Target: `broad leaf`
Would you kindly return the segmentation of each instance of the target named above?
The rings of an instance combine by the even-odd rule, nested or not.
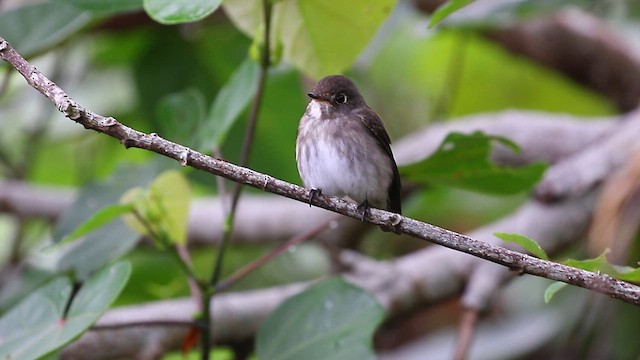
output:
[[[439,6],[433,14],[432,13],[431,19],[429,24],[429,28],[432,28],[442,21],[447,17],[456,11],[464,7],[475,0],[449,0],[449,1]]]
[[[28,57],[54,47],[71,36],[92,20],[91,15],[73,6],[63,3],[46,2],[22,6],[9,11],[0,13],[0,36],[4,37],[23,57]]]
[[[496,141],[517,151],[517,146],[507,139],[497,136],[489,136],[477,131],[471,134],[452,133],[447,136],[434,154],[424,160],[400,168],[401,174],[410,180],[419,183],[445,185],[480,192],[505,195],[527,191],[540,180],[546,168],[544,163],[536,163],[516,168],[499,167],[490,160],[491,142]]]
[[[175,24],[193,22],[198,21],[206,17],[215,11],[221,4],[222,0],[143,0],[143,5],[145,10],[151,18],[162,24]]]
[[[541,259],[545,260],[549,260],[549,258],[545,251],[541,248],[539,244],[533,240],[523,235],[511,233],[507,233],[495,232],[494,236],[506,242],[513,242],[523,247],[526,251],[535,256]]]
[[[37,359],[65,345],[82,334],[105,312],[118,296],[127,282],[132,268],[128,262],[118,262],[97,273],[84,283],[71,304],[66,318],[63,318],[65,306],[71,294],[72,285],[69,279],[64,277],[57,278],[34,292],[19,303],[5,314],[0,320],[0,359],[19,359],[24,360]]]
[[[335,278],[318,284],[291,298],[279,306],[269,317],[258,331],[256,342],[256,352],[258,359],[303,359],[307,360],[322,359],[376,359],[372,347],[372,337],[373,333],[384,317],[384,310],[372,295],[340,278]]]
[[[395,7],[396,0],[354,0],[350,1],[330,0],[282,0],[274,2],[272,14],[272,44],[283,44],[283,57],[293,64],[301,71],[316,79],[331,74],[340,73],[347,69],[356,59],[375,34],[378,28]],[[261,0],[226,0],[223,5],[226,13],[235,24],[253,39],[264,31]]]
[[[222,89],[218,93],[210,109],[204,126],[200,129],[196,148],[202,151],[209,150],[223,144],[230,129],[237,119],[253,98],[256,91],[258,78],[258,66],[256,62],[246,58]]]

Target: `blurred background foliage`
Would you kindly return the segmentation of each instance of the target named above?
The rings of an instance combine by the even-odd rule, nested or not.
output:
[[[105,1],[103,8],[88,0],[25,1],[13,0],[0,3],[0,34],[79,103],[100,114],[112,116],[128,126],[192,146],[198,125],[172,122],[182,115],[203,119],[217,95],[250,53],[256,41],[238,28],[220,9],[196,22],[169,26],[160,24],[141,11],[142,1]],[[619,111],[610,99],[541,64],[509,52],[482,34],[483,30],[540,16],[571,4],[588,10],[627,32],[639,27],[640,6],[634,1],[523,1],[511,2],[490,13],[454,18],[447,25],[429,29],[429,15],[415,8],[412,1],[389,2],[393,11],[355,61],[343,70],[358,84],[370,106],[380,114],[393,141],[436,121],[447,121],[465,115],[509,109],[523,109],[591,116],[615,114]],[[4,64],[0,65],[0,78],[11,78],[0,98],[0,150],[7,165],[0,169],[2,180],[22,180],[30,183],[76,189],[90,182],[107,180],[123,163],[142,168],[157,159],[156,154],[136,149],[125,150],[116,140],[92,133],[66,119]],[[294,154],[296,128],[307,102],[306,93],[315,80],[304,68],[284,59],[270,69],[249,167],[287,181],[300,184]],[[508,213],[527,199],[527,194],[492,196],[435,186],[415,194],[405,202],[406,214],[457,231],[466,231]],[[132,264],[131,278],[115,306],[188,295],[188,287],[178,267],[168,255],[144,245],[125,255]],[[316,244],[301,245],[258,270],[233,289],[246,289],[315,278],[330,271],[327,256]],[[361,245],[363,251],[380,258],[389,258],[423,245],[417,241],[398,244],[383,241],[377,232]],[[40,269],[28,269],[20,285],[0,290],[0,313],[45,278]],[[237,163],[247,118],[246,109],[233,125],[219,152],[225,159]],[[226,274],[266,251],[270,246],[232,245],[225,264]],[[12,255],[12,240],[17,229],[10,215],[1,215],[0,220],[0,258],[6,264]],[[30,220],[25,228],[21,253],[28,254],[49,233],[43,221]],[[214,176],[185,169],[197,197],[215,195],[216,188]],[[194,105],[175,116],[164,116],[167,102],[184,95]],[[205,272],[216,255],[209,249],[194,249],[195,268]],[[325,36],[330,39],[340,35],[328,31]]]

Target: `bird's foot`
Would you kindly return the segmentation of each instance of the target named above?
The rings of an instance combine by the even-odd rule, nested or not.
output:
[[[368,200],[365,200],[365,201],[358,205],[358,210],[362,212],[361,215],[360,220],[363,221],[364,221],[365,218],[368,210],[370,207]]]
[[[308,203],[310,207],[312,206],[312,202],[320,195],[322,194],[322,189],[318,188],[319,189],[313,188],[309,191],[310,194]]]

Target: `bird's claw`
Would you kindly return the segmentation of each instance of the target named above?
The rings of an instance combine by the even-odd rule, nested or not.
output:
[[[308,203],[311,208],[313,202],[318,196],[322,194],[322,189],[318,189],[314,188],[312,190],[311,188],[309,192],[310,194]]]
[[[358,205],[358,210],[362,211],[360,219],[362,221],[364,221],[370,205],[367,199],[365,201]]]

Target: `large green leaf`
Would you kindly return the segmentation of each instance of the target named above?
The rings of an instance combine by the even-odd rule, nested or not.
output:
[[[90,14],[75,7],[61,2],[45,2],[31,5],[27,5],[5,12],[0,13],[0,36],[4,37],[22,56],[28,57],[53,47],[57,45],[75,33],[89,22],[92,18]]]
[[[181,23],[194,22],[202,19],[209,15],[220,6],[222,0],[143,0],[143,5],[146,12],[155,20],[163,24],[177,24]]]
[[[395,0],[354,0],[350,1],[332,0],[282,0],[274,3],[273,8],[272,33],[274,45],[282,44],[284,48],[284,57],[301,71],[315,78],[342,72],[349,67],[372,38],[378,28],[391,12],[396,2]],[[227,14],[238,27],[253,38],[264,32],[261,0],[226,0],[223,5]]]
[[[517,146],[505,138],[486,135],[480,132],[475,132],[471,134],[452,133],[447,136],[434,154],[422,161],[399,168],[401,174],[412,181],[420,183],[437,184],[492,194],[513,194],[528,190],[540,180],[546,168],[544,163],[535,163],[527,166],[515,168],[500,167],[490,161],[491,141],[496,141],[517,151]]]
[[[72,292],[72,285],[69,279],[64,277],[57,278],[31,294],[6,313],[0,320],[0,359],[14,359],[27,360],[39,358],[65,345],[83,333],[104,313],[118,296],[128,280],[131,271],[131,267],[128,262],[118,262],[92,276],[80,289],[73,300],[65,319],[64,314],[65,307]]]
[[[222,89],[218,93],[212,105],[206,120],[199,132],[197,143],[197,148],[202,151],[209,150],[223,144],[227,134],[232,126],[239,117],[242,112],[252,100],[256,91],[258,78],[258,64],[249,58],[246,58]]]
[[[340,278],[335,278],[318,284],[291,298],[279,306],[269,317],[258,331],[256,342],[256,354],[260,360],[275,359],[303,359],[307,360],[322,359],[376,359],[372,347],[372,335],[384,316],[384,310],[372,295]]]
[[[71,4],[77,8],[83,10],[91,11],[93,13],[102,15],[113,14],[136,11],[142,8],[142,0],[57,0],[58,2]]]

